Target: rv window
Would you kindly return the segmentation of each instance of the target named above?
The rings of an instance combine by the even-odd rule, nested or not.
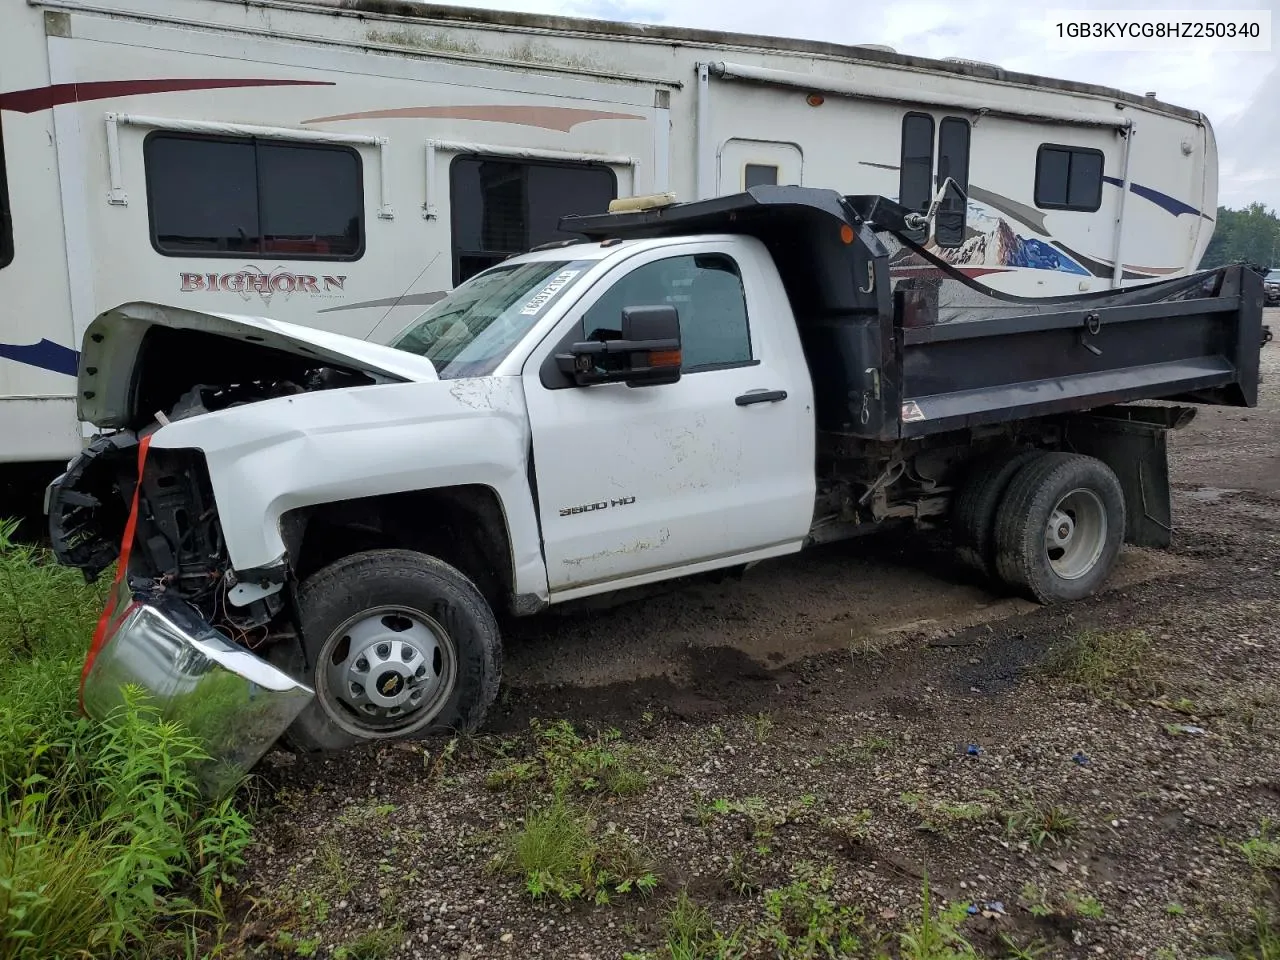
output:
[[[360,156],[348,147],[253,139],[237,139],[154,133],[145,142],[144,154],[153,245],[162,254],[178,256],[250,256],[266,259],[358,259],[363,253],[363,186]]]
[[[909,209],[923,212],[927,209],[932,197],[931,181],[932,177],[934,124],[931,115],[909,112],[903,119],[900,176],[899,203]]]
[[[2,126],[0,126],[0,269],[6,266],[13,261],[14,249],[12,225],[12,218],[7,187],[7,183]]]
[[[749,189],[756,186],[765,185],[778,185],[778,167],[774,165],[746,164],[744,171],[744,189]]]
[[[967,198],[970,148],[970,124],[964,118],[946,117],[939,123],[938,140],[938,161],[936,182],[938,187],[942,186],[948,178],[953,179]],[[935,228],[935,236],[940,247],[960,247],[964,241],[967,203],[952,193],[947,194],[939,208]]]
[[[724,254],[702,254],[667,258],[643,265],[622,277],[589,308],[584,317],[584,333],[589,338],[609,330],[620,336],[620,318],[624,308],[636,306],[671,305],[678,310],[683,356],[682,373],[690,373],[750,364],[752,357],[744,288],[737,264]]]
[[[452,162],[450,171],[454,284],[460,284],[487,267],[538,245],[572,236],[558,231],[559,217],[574,214],[603,213],[616,195],[616,179],[612,170],[601,164],[536,162],[461,155]]]
[[[1042,144],[1038,150],[1034,198],[1037,206],[1046,209],[1058,209],[1090,212],[1097,211],[1101,205],[1104,154],[1099,150],[1075,147]]]

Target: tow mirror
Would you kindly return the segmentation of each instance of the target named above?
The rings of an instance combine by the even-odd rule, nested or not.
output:
[[[682,359],[678,311],[672,305],[627,307],[621,311],[621,338],[585,341],[572,344],[568,353],[556,354],[558,368],[580,386],[604,383],[624,382],[631,386],[643,386],[673,383],[680,379]]]
[[[910,213],[904,218],[907,229],[931,231],[937,246],[947,248],[963,245],[967,218],[967,196],[954,179],[948,176],[936,192],[925,213]]]

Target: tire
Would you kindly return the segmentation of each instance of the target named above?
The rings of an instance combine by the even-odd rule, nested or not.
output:
[[[1043,604],[1075,601],[1093,594],[1109,576],[1123,543],[1126,526],[1126,510],[1123,491],[1113,471],[1098,459],[1081,455],[1057,452],[1047,454],[1023,466],[1010,483],[997,511],[995,528],[996,572],[1002,581]],[[1050,521],[1056,511],[1063,522],[1050,530]]]
[[[284,735],[293,748],[306,752],[338,751],[369,741],[419,738],[447,731],[471,731],[480,726],[499,689],[501,663],[501,638],[494,614],[475,585],[457,569],[431,556],[408,550],[380,549],[351,554],[314,573],[299,588],[298,603],[305,662],[296,644],[279,643],[273,652],[276,664],[312,687],[316,695]]]
[[[980,456],[974,460],[953,506],[952,515],[953,539],[958,558],[964,565],[985,578],[993,578],[995,574],[994,524],[998,506],[1012,478],[1027,464],[1043,455],[1044,451],[1032,450],[1006,450]]]

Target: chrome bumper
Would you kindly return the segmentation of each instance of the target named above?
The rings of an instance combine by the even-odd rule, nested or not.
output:
[[[201,740],[211,758],[195,771],[203,792],[216,798],[231,790],[268,750],[314,696],[314,692],[244,648],[233,643],[199,617],[191,607],[174,599],[137,596],[123,583],[102,644],[83,683],[82,694],[85,713],[101,721],[123,702],[123,689],[130,685],[141,688],[164,720],[177,721]]]

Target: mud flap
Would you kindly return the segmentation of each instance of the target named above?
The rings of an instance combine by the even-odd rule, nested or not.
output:
[[[1071,451],[1098,458],[1114,471],[1124,490],[1127,517],[1125,541],[1135,546],[1162,548],[1170,546],[1172,535],[1172,511],[1167,449],[1167,431],[1185,427],[1195,416],[1195,408],[1116,406],[1098,409],[1088,414],[1066,417],[1065,447]]]

